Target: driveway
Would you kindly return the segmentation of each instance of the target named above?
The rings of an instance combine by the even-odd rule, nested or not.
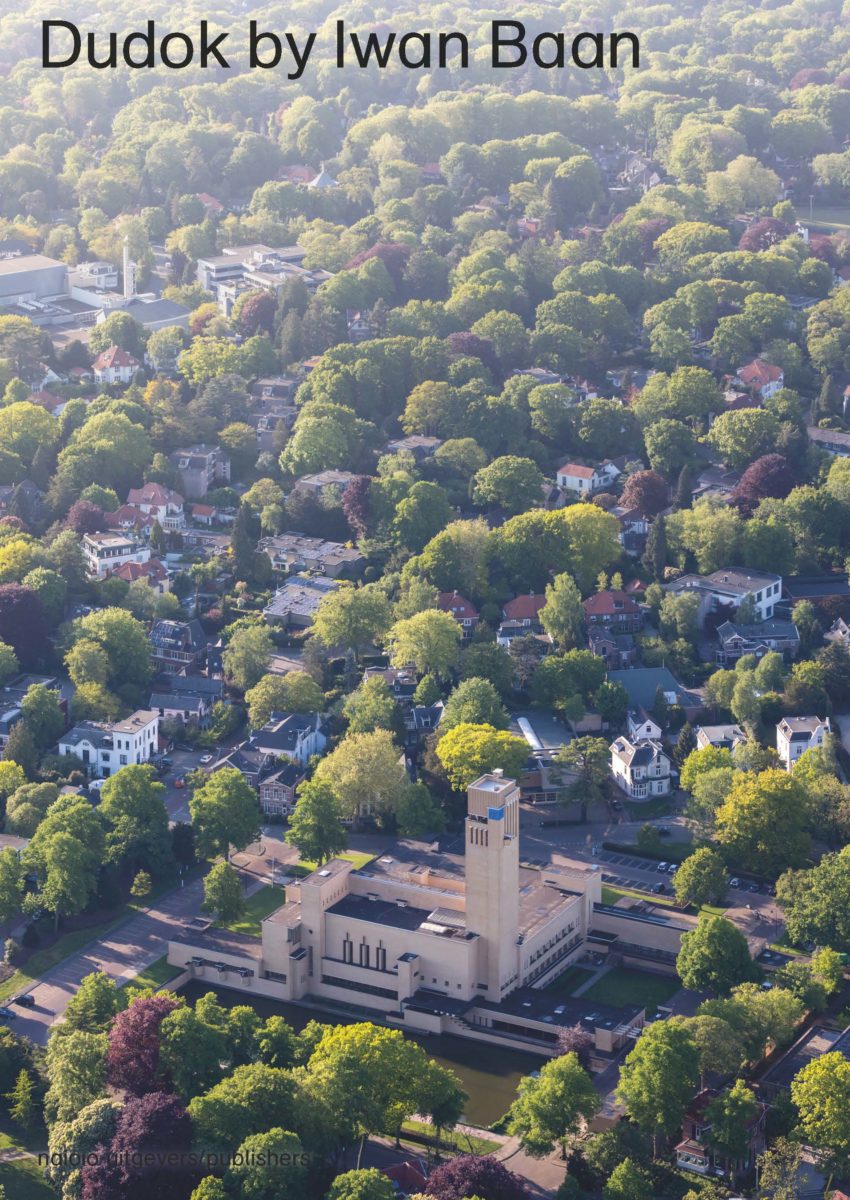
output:
[[[46,973],[28,992],[35,998],[35,1009],[12,1008],[18,1014],[11,1026],[15,1032],[27,1036],[40,1045],[45,1045],[51,1025],[62,1016],[69,1001],[85,976],[100,968],[117,981],[129,980],[164,955],[167,943],[184,919],[199,914],[203,896],[203,880],[197,879],[185,886],[168,893],[150,907],[131,916],[102,939],[93,942]]]

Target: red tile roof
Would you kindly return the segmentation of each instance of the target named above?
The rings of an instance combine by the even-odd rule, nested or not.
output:
[[[757,357],[751,362],[740,368],[737,373],[740,379],[749,386],[759,389],[772,382],[779,382],[783,377],[782,368]]]
[[[589,616],[637,615],[640,611],[638,604],[622,590],[615,590],[609,589],[597,593],[583,602],[585,613]]]
[[[546,598],[544,594],[536,594],[532,593],[518,596],[505,604],[502,611],[506,620],[532,620],[537,617],[540,610],[546,603]]]
[[[437,607],[444,612],[449,612],[458,619],[464,618],[469,619],[477,619],[479,614],[476,608],[467,599],[455,592],[440,592],[437,601]]]
[[[558,468],[557,473],[582,478],[592,478],[595,472],[595,468],[573,463],[567,463]]]
[[[130,489],[126,500],[127,505],[138,505],[145,504],[161,506],[171,503],[179,506],[183,504],[183,497],[178,493],[158,483],[150,482],[143,485],[143,487]]]
[[[134,367],[140,366],[139,361],[127,351],[113,345],[99,355],[93,364],[93,369],[102,371],[113,368]]]
[[[160,560],[152,559],[144,563],[127,562],[116,568],[111,574],[131,583],[141,579],[147,579],[158,582],[167,578],[167,573]]]

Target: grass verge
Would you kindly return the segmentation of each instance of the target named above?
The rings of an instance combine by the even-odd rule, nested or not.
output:
[[[226,923],[216,923],[232,932],[248,936],[259,937],[261,932],[261,921],[285,902],[285,888],[266,885],[251,895],[245,902],[243,913],[233,921]]]
[[[167,960],[167,955],[164,955],[135,976],[123,981],[119,987],[148,988],[158,989],[180,973],[180,968],[170,965]]]
[[[442,1130],[440,1136],[440,1147],[453,1150],[460,1153],[487,1154],[500,1148],[501,1143],[455,1130]],[[434,1127],[430,1123],[413,1120],[406,1120],[402,1126],[402,1139],[406,1133],[421,1136],[430,1139],[435,1137]]]

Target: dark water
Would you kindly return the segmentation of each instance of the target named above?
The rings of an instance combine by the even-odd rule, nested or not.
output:
[[[468,1096],[464,1117],[470,1124],[486,1127],[500,1118],[514,1100],[520,1078],[539,1067],[544,1060],[537,1056],[481,1042],[450,1036],[417,1035],[411,1038],[420,1044],[435,1061],[455,1072]],[[312,1018],[327,1024],[349,1023],[345,1019],[319,1008],[311,1008],[245,994],[232,989],[215,987],[203,981],[193,981],[178,990],[190,1003],[212,990],[225,1007],[248,1003],[263,1017],[280,1014],[299,1032]]]

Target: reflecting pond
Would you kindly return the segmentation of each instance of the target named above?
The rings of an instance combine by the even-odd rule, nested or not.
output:
[[[514,1099],[520,1078],[538,1068],[545,1060],[538,1056],[482,1042],[446,1035],[410,1035],[437,1062],[455,1071],[468,1095],[464,1117],[470,1124],[487,1127],[501,1117]],[[313,1008],[246,994],[233,989],[216,987],[203,981],[193,981],[178,990],[191,1003],[207,992],[214,991],[225,1008],[249,1003],[261,1016],[282,1015],[298,1032],[312,1019],[325,1023],[343,1024],[366,1018],[352,1017],[348,1019],[320,1008]]]

